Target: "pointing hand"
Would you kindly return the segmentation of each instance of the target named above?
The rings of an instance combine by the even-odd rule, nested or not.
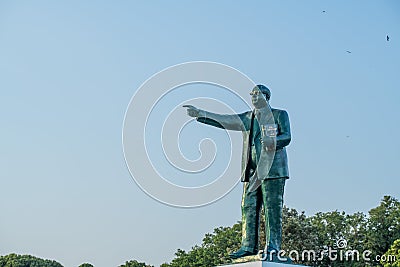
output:
[[[200,114],[202,110],[199,109],[191,105],[183,105],[183,107],[187,108],[187,114],[192,117],[200,117]]]

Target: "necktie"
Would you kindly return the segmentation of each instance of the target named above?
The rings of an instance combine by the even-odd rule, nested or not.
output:
[[[253,124],[250,139],[251,137],[251,146],[248,165],[249,164],[250,164],[252,168],[256,169],[257,165],[256,151],[255,146],[256,142],[256,138],[260,132],[260,128],[257,119],[253,119],[252,122]],[[261,182],[257,177],[256,172],[250,177],[249,178],[249,188],[250,192],[254,191],[260,186]]]

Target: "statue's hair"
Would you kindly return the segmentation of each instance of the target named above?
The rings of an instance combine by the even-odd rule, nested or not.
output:
[[[263,94],[265,94],[267,100],[269,100],[271,96],[271,93],[268,87],[264,86],[266,85],[258,84],[260,85],[256,85]]]

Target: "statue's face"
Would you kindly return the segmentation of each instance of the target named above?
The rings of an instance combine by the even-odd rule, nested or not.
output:
[[[261,108],[266,106],[267,105],[267,101],[265,95],[257,88],[259,87],[256,87],[250,92],[252,103],[253,104],[255,108]]]

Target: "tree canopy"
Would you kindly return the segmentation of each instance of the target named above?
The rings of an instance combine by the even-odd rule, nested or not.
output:
[[[129,260],[131,261],[126,261],[125,264],[118,266],[121,267],[154,267],[150,265],[146,265],[148,264],[141,262],[136,261],[138,260]]]
[[[398,239],[394,241],[394,242],[387,252],[381,258],[380,263],[385,267],[400,267],[400,239]]]
[[[0,267],[63,267],[61,264],[53,260],[43,259],[28,255],[8,254],[10,255],[0,256]]]
[[[390,267],[400,267],[400,202],[393,197],[385,196],[379,205],[369,211],[368,215],[359,212],[352,214],[337,211],[325,212],[320,212],[308,217],[302,212],[284,207],[282,231],[283,231],[282,248],[294,262],[311,266],[352,267],[377,266]],[[193,246],[189,251],[178,249],[173,260],[169,263],[163,263],[160,267],[209,267],[229,263],[229,254],[239,249],[241,241],[241,221],[230,227],[219,227],[204,236],[202,244]],[[28,255],[9,254],[5,256],[0,256],[0,267],[63,267],[59,262],[43,259]],[[145,263],[133,259],[118,267],[154,267]],[[263,248],[265,244],[265,229],[261,226],[260,233],[259,247]],[[329,250],[335,250],[337,258],[333,259],[327,255]],[[94,267],[89,263],[83,263],[78,267]],[[361,257],[362,252],[368,252],[368,260]],[[313,256],[309,251],[315,251],[317,255]]]
[[[393,197],[385,196],[378,207],[371,209],[368,216],[360,212],[352,214],[336,211],[320,213],[307,217],[304,212],[298,212],[297,210],[284,207],[283,212],[283,223],[282,228],[283,234],[282,247],[287,253],[294,252],[290,256],[294,258],[293,262],[313,266],[351,267],[382,266],[383,264],[380,260],[382,255],[400,254],[397,249],[400,243],[394,243],[396,239],[400,239],[400,202]],[[230,227],[221,227],[214,229],[213,234],[206,234],[201,245],[196,245],[189,251],[178,249],[171,263],[164,263],[160,267],[203,266],[214,266],[230,262],[228,254],[240,248],[241,232],[241,223],[239,222]],[[263,248],[265,244],[265,229],[261,227],[259,247]],[[328,249],[337,251],[330,258],[327,254]],[[305,252],[312,250],[316,252],[315,258]],[[364,251],[370,251],[365,259],[361,256]],[[390,265],[386,262],[385,267],[400,267],[396,265]]]

